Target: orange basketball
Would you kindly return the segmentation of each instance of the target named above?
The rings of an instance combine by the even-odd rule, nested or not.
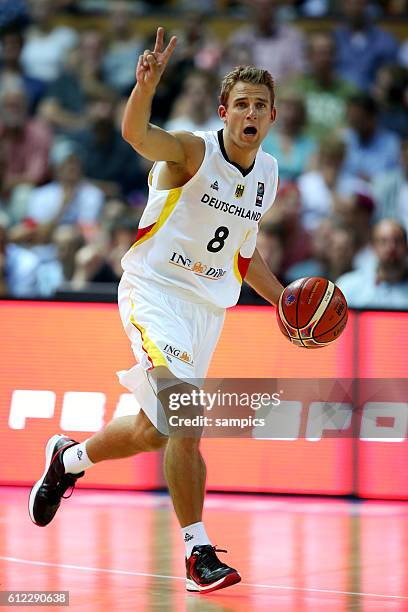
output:
[[[339,337],[346,326],[348,315],[348,307],[345,297],[338,287],[331,281],[318,277],[309,277],[296,280],[286,287],[280,297],[277,310],[277,319],[280,330],[292,343],[305,348],[317,348],[328,345]]]

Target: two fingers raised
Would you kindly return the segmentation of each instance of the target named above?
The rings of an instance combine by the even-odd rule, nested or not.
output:
[[[150,72],[162,71],[165,67],[169,59],[172,54],[177,42],[177,38],[173,36],[166,48],[163,49],[164,45],[164,28],[159,27],[157,31],[155,45],[153,51],[146,49],[143,54],[139,56],[137,71],[147,74]]]

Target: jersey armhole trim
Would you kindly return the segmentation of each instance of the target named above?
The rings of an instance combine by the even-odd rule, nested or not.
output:
[[[174,210],[180,198],[184,187],[169,190],[166,200],[156,222],[149,226],[144,228],[139,228],[137,234],[135,243],[130,247],[133,249],[149,239],[157,233],[162,226],[163,226]]]
[[[149,186],[149,190],[159,194],[169,193],[174,189],[182,189],[184,190],[190,187],[197,179],[205,164],[207,160],[209,155],[208,144],[207,140],[201,135],[196,133],[192,133],[204,142],[204,154],[203,159],[197,171],[185,184],[181,186],[176,188],[166,189],[159,189],[154,186],[154,171],[156,170],[159,163],[166,163],[165,161],[155,162],[149,173],[148,182]]]

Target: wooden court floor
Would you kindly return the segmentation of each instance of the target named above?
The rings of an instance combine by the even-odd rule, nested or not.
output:
[[[70,610],[95,612],[150,611],[161,610],[183,612],[272,611],[279,612],[408,611],[408,502],[365,502],[307,497],[228,495],[211,494],[206,497],[205,522],[213,543],[229,551],[222,558],[241,572],[242,582],[238,585],[206,595],[190,594],[185,591],[183,558],[184,548],[168,496],[160,493],[77,491],[47,528],[38,528],[31,523],[27,513],[28,488],[0,487],[0,590],[70,591]],[[41,609],[64,610],[60,606]]]

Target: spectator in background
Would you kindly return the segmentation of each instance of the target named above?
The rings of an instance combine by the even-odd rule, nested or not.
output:
[[[322,219],[332,215],[336,207],[341,205],[342,199],[358,191],[361,187],[361,181],[351,176],[345,175],[343,169],[346,148],[343,141],[335,136],[329,136],[321,141],[319,147],[317,168],[301,175],[298,181],[302,205],[302,220],[306,229],[310,231],[316,229]]]
[[[371,193],[371,189],[364,190],[365,185],[362,184],[357,187],[361,191],[337,201],[335,208],[335,215],[339,222],[350,229],[355,237],[355,254],[353,260],[353,268],[355,269],[373,265],[374,257],[371,242],[372,223],[374,218],[375,207],[375,203]]]
[[[59,12],[64,12],[71,13],[75,14],[80,12],[80,5],[82,4],[82,0],[54,0],[55,3]]]
[[[177,33],[179,49],[176,49],[175,54],[176,65],[178,71],[180,70],[181,78],[184,79],[185,75],[193,69],[210,70],[216,70],[219,64],[222,53],[222,46],[220,42],[213,34],[210,28],[207,27],[208,17],[202,10],[192,9],[190,4],[189,10],[185,12],[182,21],[182,29]]]
[[[398,60],[399,64],[408,69],[408,39],[405,39],[401,45],[400,46],[398,54]]]
[[[392,171],[384,172],[373,179],[373,191],[376,204],[378,219],[391,217],[399,221],[405,228],[408,232],[408,136],[401,143],[400,155],[401,165]]]
[[[83,247],[76,253],[75,262],[75,267],[72,279],[72,287],[75,289],[83,289],[89,283],[109,283],[117,286],[123,273],[121,265],[121,259],[133,244],[135,237],[135,221],[130,218],[117,221],[110,229],[106,238],[106,243],[93,244],[89,244]]]
[[[384,14],[391,17],[406,17],[408,10],[408,5],[407,0],[380,0],[379,3],[380,4]]]
[[[300,193],[295,183],[287,183],[279,189],[276,200],[273,206],[262,219],[261,227],[265,228],[272,225],[280,228],[282,241],[282,251],[280,268],[278,272],[283,277],[287,269],[298,262],[309,258],[312,252],[311,239],[310,233],[303,226],[301,220],[301,202]]]
[[[0,82],[0,91],[4,86],[4,81],[12,77],[21,79],[28,101],[28,109],[31,116],[34,112],[38,102],[45,92],[45,86],[43,82],[27,75],[22,68],[20,58],[24,39],[21,31],[15,29],[11,29],[3,32],[0,39],[1,43]]]
[[[128,95],[134,86],[136,66],[138,57],[143,51],[143,41],[141,37],[135,36],[132,21],[131,3],[120,0],[110,4],[108,17],[109,23],[108,43],[103,62],[103,71],[107,84],[122,95]]]
[[[0,224],[8,228],[21,221],[25,214],[27,199],[33,188],[30,184],[18,184],[10,190],[7,184],[7,162],[5,148],[0,144]]]
[[[56,133],[69,136],[86,125],[86,120],[84,116],[84,112],[86,105],[86,95],[82,84],[81,73],[81,66],[80,53],[78,48],[74,48],[68,52],[64,62],[64,66],[60,75],[56,80],[50,83],[46,91],[45,97],[39,106],[38,113],[49,125]]]
[[[234,41],[231,36],[225,43],[222,57],[220,62],[220,66],[218,72],[220,75],[225,74],[233,68],[233,67],[241,65],[249,65],[253,64],[252,49],[248,46]]]
[[[343,292],[350,307],[361,308],[408,310],[408,278],[407,255],[407,235],[404,227],[394,220],[390,219],[384,219],[376,224],[373,231],[373,246],[378,263],[371,269],[358,270],[344,275],[338,279],[337,284]]]
[[[56,258],[61,270],[61,282],[63,282],[71,279],[74,272],[76,255],[79,249],[83,247],[85,242],[85,239],[80,227],[76,225],[63,224],[56,226],[52,236],[52,241],[56,248]],[[96,241],[96,236],[92,239]],[[55,289],[59,289],[59,287],[55,287]]]
[[[327,254],[327,264],[323,276],[335,282],[340,277],[353,269],[353,263],[356,251],[356,239],[355,234],[352,228],[346,225],[336,224],[332,231],[330,243],[330,247]]]
[[[373,89],[373,96],[378,106],[379,112],[379,123],[380,127],[396,132],[400,136],[408,136],[408,70],[401,66],[390,64],[386,64],[378,70]]]
[[[103,192],[83,178],[80,158],[73,144],[62,140],[54,145],[51,155],[51,159],[55,173],[55,178],[51,183],[33,190],[27,208],[27,215],[24,221],[10,230],[10,239],[23,248],[22,257],[27,250],[37,258],[34,286],[30,285],[28,289],[32,295],[51,295],[64,280],[63,271],[64,262],[58,260],[58,250],[54,240],[55,232],[59,226],[70,226],[77,230],[71,233],[72,239],[78,242],[78,235],[82,235],[85,241],[94,235],[101,215],[104,201]]]
[[[392,35],[373,25],[368,13],[368,5],[367,0],[343,0],[339,3],[345,23],[335,29],[335,37],[337,52],[337,71],[339,76],[365,91],[369,90],[373,84],[377,70],[385,63],[396,63],[398,48],[398,43]]]
[[[378,122],[378,108],[373,98],[366,94],[361,94],[350,99],[347,111],[347,118],[349,127],[345,131],[344,136],[347,149],[344,167],[345,173],[370,181],[383,172],[397,168],[399,163],[399,152],[400,148],[398,136],[394,133],[379,127]]]
[[[147,189],[145,173],[131,146],[124,140],[115,125],[115,117],[116,107],[115,96],[108,92],[103,95],[99,95],[89,102],[86,117],[89,128],[77,133],[76,140],[79,144],[83,159],[85,176],[90,179],[109,197],[128,196],[134,191],[143,191]]]
[[[4,149],[0,145],[0,224],[6,227],[10,224],[9,213],[9,195],[6,191],[6,183],[5,179],[7,166],[6,161],[6,157]]]
[[[335,46],[333,38],[329,33],[320,32],[310,35],[308,49],[308,70],[306,74],[293,80],[292,86],[304,97],[306,105],[307,122],[308,132],[315,137],[322,137],[330,130],[334,130],[344,124],[345,120],[347,100],[358,91],[354,86],[337,77],[334,70],[335,60]]]
[[[50,131],[44,123],[37,119],[30,119],[28,115],[28,104],[26,95],[20,80],[11,78],[4,83],[0,95],[0,138],[6,162],[3,189],[8,195],[14,187],[22,182],[32,185],[38,185],[45,181],[48,175],[48,159],[52,136]]]
[[[335,281],[344,274],[352,270],[355,251],[355,235],[351,228],[341,224],[332,220],[328,226],[326,222],[316,232],[314,238],[314,258],[296,264],[290,268],[287,273],[287,279],[289,283],[297,278],[301,278],[305,276],[318,276]],[[319,232],[326,229],[329,232],[323,240],[318,235]],[[324,250],[321,248],[324,243]]]
[[[304,38],[302,33],[295,27],[278,23],[276,14],[281,3],[277,0],[250,0],[248,4],[251,11],[250,18],[252,23],[237,30],[230,39],[229,44],[238,47],[244,47],[251,55],[251,63],[270,72],[276,81],[280,81],[304,70]]]
[[[30,200],[27,213],[28,217],[36,226],[46,224],[45,233],[47,239],[50,234],[49,226],[52,218],[52,224],[76,224],[80,225],[97,224],[103,209],[104,199],[103,192],[83,177],[82,152],[71,142],[62,140],[54,144],[51,153],[51,160],[54,171],[54,180],[46,185],[33,191]],[[44,232],[40,231],[41,237]]]
[[[180,130],[193,132],[197,130],[205,131],[222,129],[223,125],[216,111],[216,99],[214,79],[213,74],[203,71],[194,71],[187,76],[183,84],[183,88],[179,97],[175,100],[170,118],[165,125],[165,129],[175,131]]]
[[[273,222],[260,223],[257,239],[257,248],[271,271],[279,278],[280,282],[283,282],[282,271],[282,265],[284,253],[284,230],[280,225]],[[244,280],[242,287],[238,304],[243,305],[248,304],[269,306],[271,304],[265,300],[250,286]]]
[[[300,12],[307,17],[312,17],[312,18],[325,16],[329,11],[331,3],[331,0],[300,0]]]
[[[129,210],[128,204],[121,200],[114,199],[105,201],[98,229],[90,243],[86,245],[84,239],[75,226],[66,225],[58,226],[55,231],[53,237],[58,250],[59,260],[63,263],[64,271],[64,278],[68,281],[72,281],[75,277],[75,282],[71,289],[82,288],[86,282],[111,283],[117,283],[117,279],[121,258],[124,254],[123,249],[127,251],[134,242],[140,217],[135,210]],[[91,268],[96,271],[95,277],[89,278],[89,272]],[[102,268],[96,266],[97,262],[102,263]],[[109,270],[104,266],[110,266]]]
[[[142,211],[138,214],[137,210],[129,209],[128,203],[123,200],[117,199],[108,199],[105,203],[101,220],[101,224],[104,231],[108,232],[116,225],[124,219],[131,219],[134,230],[134,236],[136,236],[138,226]]]
[[[50,82],[58,77],[62,68],[64,58],[68,50],[76,44],[77,36],[74,30],[65,26],[54,26],[52,21],[56,7],[52,0],[30,0],[29,4],[32,23],[26,34],[26,39],[22,53],[22,64],[25,72],[30,76],[46,83]]]
[[[284,255],[284,230],[282,226],[277,223],[266,220],[265,223],[261,223],[257,239],[257,247],[262,256],[267,263],[269,268],[278,278],[282,279],[282,267]]]
[[[283,92],[278,96],[277,107],[277,121],[268,134],[262,145],[264,150],[279,160],[279,176],[281,183],[293,181],[306,171],[317,148],[317,143],[315,139],[305,134],[306,118],[305,105],[302,95],[294,91],[288,90]]]
[[[0,31],[3,31],[11,27],[14,28],[21,28],[26,26],[29,21],[29,14],[26,0],[0,0]]]
[[[83,90],[88,97],[97,95],[106,90],[107,84],[104,77],[103,70],[103,64],[106,48],[106,39],[104,35],[100,30],[94,29],[86,29],[81,34],[79,44],[79,55],[81,83]]]
[[[285,275],[285,281],[289,283],[299,278],[310,276],[323,276],[327,265],[327,256],[330,248],[332,232],[334,225],[334,217],[327,217],[322,219],[315,229],[310,232],[311,240],[311,257],[295,264],[286,270]]]
[[[37,280],[36,275],[38,267],[38,261],[36,256],[28,250],[10,242],[6,226],[0,221],[0,297],[30,297],[37,294]]]
[[[6,257],[7,230],[0,217],[0,297],[7,296],[8,292],[8,286],[6,273],[7,255]]]
[[[87,126],[87,120],[85,115],[88,99],[106,94],[109,89],[104,81],[102,65],[104,54],[104,40],[102,35],[99,31],[87,30],[81,33],[79,45],[68,52],[61,75],[49,85],[45,98],[39,107],[39,113],[58,133],[70,136]]]

